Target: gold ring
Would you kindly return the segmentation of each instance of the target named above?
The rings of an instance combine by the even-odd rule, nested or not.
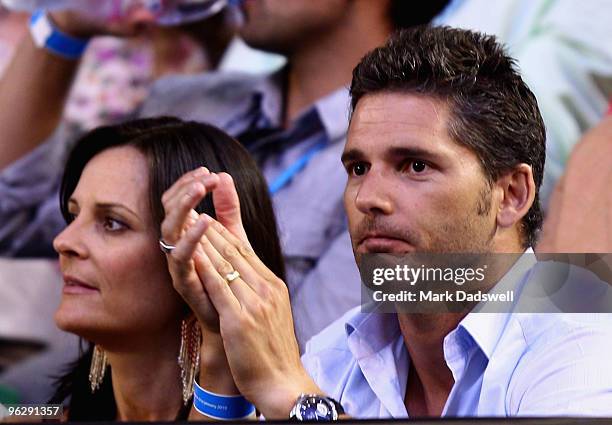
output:
[[[235,280],[240,277],[240,273],[236,270],[235,270],[230,273],[226,274],[225,278],[228,284],[229,284]]]

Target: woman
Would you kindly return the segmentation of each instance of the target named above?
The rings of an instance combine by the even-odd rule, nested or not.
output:
[[[166,258],[160,247],[160,225],[165,216],[161,196],[178,180],[191,182],[194,189],[189,206],[193,219],[201,212],[215,216],[215,208],[222,208],[227,197],[239,197],[241,206],[238,219],[255,251],[277,275],[284,276],[284,271],[274,216],[266,183],[246,150],[223,132],[211,126],[169,118],[136,120],[125,124],[94,129],[77,143],[67,162],[60,193],[61,208],[68,226],[54,241],[65,283],[61,303],[55,315],[56,324],[63,330],[77,334],[92,344],[63,378],[51,402],[60,403],[70,397],[67,420],[171,420],[188,417],[192,381],[199,363],[200,327],[182,298],[174,289]],[[208,195],[200,202],[203,195],[219,187],[212,201]],[[174,284],[190,277],[174,274]],[[226,184],[231,178],[223,172],[233,175],[233,184]]]

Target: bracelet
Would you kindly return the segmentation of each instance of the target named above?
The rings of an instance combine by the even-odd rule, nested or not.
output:
[[[234,420],[243,420],[255,414],[255,406],[241,395],[229,396],[213,393],[203,389],[195,380],[194,387],[193,406],[199,413],[214,419],[227,421]]]
[[[47,49],[48,51],[65,58],[75,60],[80,58],[88,45],[89,40],[75,37],[65,34],[58,30],[50,20],[44,10],[36,10],[30,19],[30,32],[36,46]]]

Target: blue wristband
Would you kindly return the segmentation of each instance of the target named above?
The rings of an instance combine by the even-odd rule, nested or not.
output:
[[[48,18],[44,10],[38,10],[32,14],[30,21],[30,29],[34,42],[38,47],[42,47],[56,54],[65,58],[74,60],[80,58],[88,45],[89,40],[70,36],[59,31]]]
[[[205,390],[196,382],[194,382],[194,389],[193,406],[198,412],[211,418],[219,420],[236,420],[245,419],[255,413],[255,406],[247,400],[242,395],[232,396],[226,396],[213,393]]]

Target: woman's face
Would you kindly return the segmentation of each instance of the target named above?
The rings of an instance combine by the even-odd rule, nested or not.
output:
[[[179,323],[183,315],[184,303],[172,286],[165,258],[158,245],[158,225],[153,222],[148,196],[149,181],[146,157],[133,147],[124,146],[107,149],[91,159],[84,169],[77,186],[69,201],[68,209],[74,220],[54,241],[54,248],[59,254],[64,283],[62,299],[55,316],[56,323],[60,328],[110,348],[109,344],[135,344],[171,335],[178,339]]]

